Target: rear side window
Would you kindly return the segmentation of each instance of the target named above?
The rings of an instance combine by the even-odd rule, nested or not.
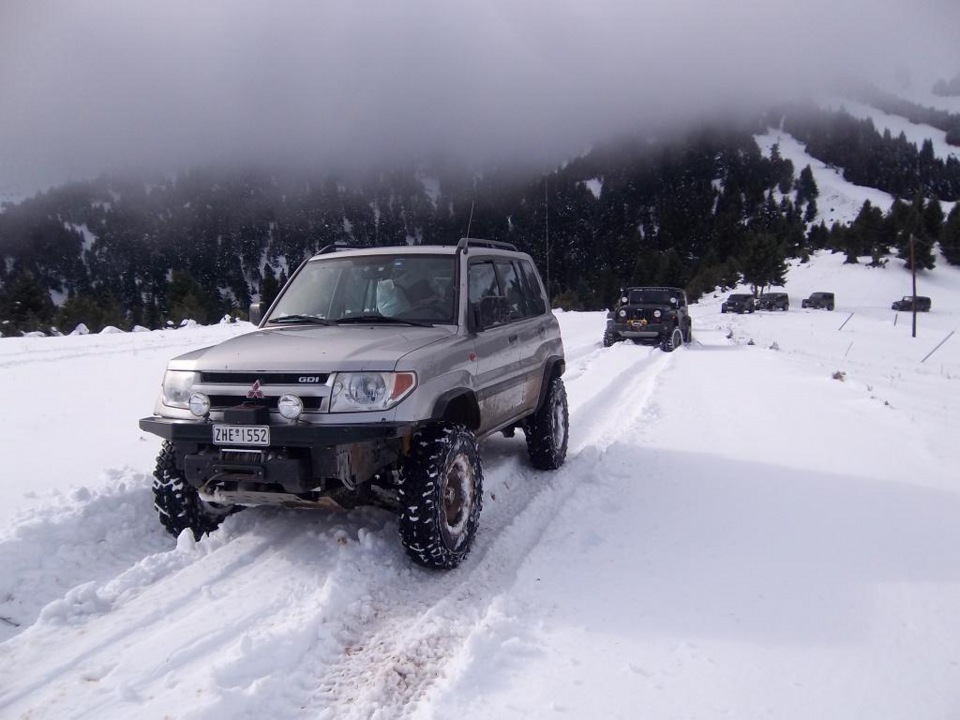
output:
[[[525,290],[527,297],[527,302],[528,314],[532,316],[543,315],[546,311],[546,305],[544,300],[539,277],[531,261],[523,260],[519,262],[522,273],[526,281],[525,286]]]

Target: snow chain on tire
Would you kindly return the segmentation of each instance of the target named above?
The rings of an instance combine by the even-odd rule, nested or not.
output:
[[[561,377],[555,377],[550,380],[547,394],[542,405],[535,414],[527,419],[525,429],[527,446],[532,465],[537,469],[546,470],[557,469],[564,463],[568,445],[569,415],[565,387]]]
[[[202,501],[196,489],[186,482],[181,471],[176,468],[174,446],[169,442],[164,442],[158,457],[154,474],[153,489],[155,505],[161,523],[169,533],[177,538],[184,529],[190,529],[196,540],[216,530],[227,515],[237,511],[239,507],[219,505]]]
[[[415,562],[426,567],[444,569],[457,567],[469,552],[478,526],[482,503],[482,468],[476,440],[472,432],[463,425],[447,423],[436,423],[425,427],[414,436],[409,453],[400,469],[399,502],[400,506],[399,527],[401,541],[408,554]]]
[[[671,330],[670,335],[661,342],[661,349],[665,352],[672,352],[683,343],[682,333],[678,327],[675,327]]]

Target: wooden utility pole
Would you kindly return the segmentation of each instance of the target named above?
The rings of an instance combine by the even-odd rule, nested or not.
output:
[[[911,232],[910,239],[910,259],[912,275],[912,337],[916,338],[917,314],[917,291],[916,284],[915,245],[915,236]]]

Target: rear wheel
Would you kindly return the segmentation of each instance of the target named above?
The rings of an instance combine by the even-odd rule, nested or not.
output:
[[[524,431],[529,455],[533,466],[538,469],[545,470],[557,469],[564,463],[568,445],[568,427],[569,417],[566,393],[562,378],[556,377],[551,380],[543,403],[536,413],[527,419]]]
[[[158,456],[154,476],[153,489],[155,505],[161,523],[173,536],[179,536],[183,530],[189,529],[196,540],[216,530],[227,516],[239,510],[237,506],[212,503],[202,500],[196,488],[188,484],[175,463],[175,452],[172,443],[165,441]]]
[[[440,423],[424,427],[413,439],[409,454],[401,466],[399,492],[400,505],[399,526],[401,541],[411,559],[425,567],[445,569],[457,567],[470,550],[478,525],[482,502],[482,469],[476,441],[472,432],[463,425],[448,423]]]

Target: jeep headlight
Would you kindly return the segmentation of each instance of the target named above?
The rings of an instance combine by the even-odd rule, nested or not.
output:
[[[416,374],[409,372],[351,372],[338,374],[334,382],[330,405],[330,412],[378,411],[387,409],[395,405],[412,391],[416,385]]]
[[[193,386],[199,379],[199,374],[195,372],[167,370],[164,376],[162,388],[162,401],[164,405],[177,408],[188,409]]]

